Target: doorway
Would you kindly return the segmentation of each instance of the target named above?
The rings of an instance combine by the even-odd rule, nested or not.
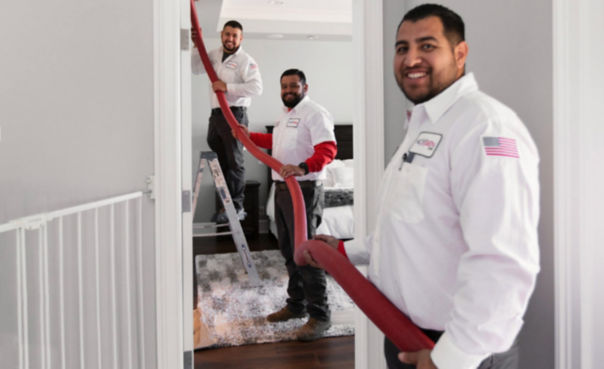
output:
[[[248,22],[240,17],[233,17],[241,22],[244,27],[242,47],[256,60],[261,71],[264,87],[262,96],[252,98],[252,104],[248,111],[251,131],[266,132],[282,112],[282,104],[280,98],[279,76],[283,70],[294,67],[304,70],[307,76],[309,87],[309,96],[328,109],[335,119],[336,131],[349,129],[350,157],[352,157],[352,132],[355,90],[352,35],[327,37],[320,34],[305,34],[289,35],[271,31],[255,34],[248,25],[253,25],[252,21]],[[191,80],[192,114],[191,144],[192,148],[192,173],[197,172],[199,152],[209,150],[206,143],[207,121],[210,114],[210,94],[207,77],[194,75]],[[258,225],[259,237],[270,237],[271,219],[267,215],[267,201],[270,192],[267,167],[246,153],[245,163],[246,169],[246,179],[258,182],[258,213],[261,220]],[[215,30],[227,20],[218,16],[221,7],[217,6],[217,2],[205,2],[198,6],[206,46],[209,50],[220,46],[219,34]],[[209,222],[214,211],[215,197],[212,181],[203,180],[196,214],[193,224],[195,229]],[[210,242],[204,252],[210,250],[217,245]],[[208,20],[207,15],[214,10],[216,14]],[[194,246],[194,249],[201,249],[205,246]],[[350,210],[352,224],[352,210],[352,206]]]

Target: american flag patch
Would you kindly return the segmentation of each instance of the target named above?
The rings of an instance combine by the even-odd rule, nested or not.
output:
[[[514,139],[502,137],[483,137],[483,144],[486,156],[501,156],[508,157],[519,158],[516,140]]]

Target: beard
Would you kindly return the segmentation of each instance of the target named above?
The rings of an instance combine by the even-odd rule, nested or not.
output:
[[[285,106],[289,108],[293,108],[294,107],[303,99],[305,95],[303,94],[285,94],[287,95],[282,95],[282,100]],[[287,97],[290,97],[288,96],[293,96],[293,98],[288,100]]]
[[[223,43],[223,49],[226,54],[232,54],[237,51],[238,47],[239,47],[238,45],[233,47],[227,47],[226,43]]]
[[[459,78],[456,69],[454,62],[447,70],[445,73],[434,74],[434,70],[432,68],[428,68],[426,72],[428,78],[428,82],[426,86],[420,87],[417,92],[414,88],[406,87],[405,84],[405,76],[406,70],[399,72],[395,75],[398,86],[408,100],[417,105],[428,101],[438,95],[450,86]]]

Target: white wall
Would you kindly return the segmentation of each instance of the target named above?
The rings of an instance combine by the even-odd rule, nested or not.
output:
[[[265,132],[265,125],[274,123],[282,112],[279,79],[284,70],[294,67],[303,70],[306,74],[309,86],[309,96],[327,109],[334,117],[336,123],[352,123],[353,102],[352,42],[343,42],[245,39],[245,32],[242,47],[258,62],[264,85],[264,91],[261,96],[253,98],[248,114],[251,131]],[[206,141],[208,120],[210,113],[210,94],[207,75],[193,75],[192,91],[193,109],[192,119],[193,123],[192,135],[193,145],[193,173],[197,170],[200,151],[210,150]],[[209,176],[205,176],[201,190],[195,221],[200,222],[209,221],[214,209],[214,190]],[[267,191],[266,187],[267,167],[249,154],[245,154],[246,180],[255,180],[262,183],[260,190],[260,204],[264,207]],[[204,40],[209,51],[221,44],[218,38]]]
[[[153,5],[143,0],[100,0],[96,1],[64,0],[35,2],[4,1],[0,3],[0,29],[2,48],[0,63],[0,224],[19,217],[60,209],[79,204],[144,189],[146,176],[153,173],[154,165],[154,134]],[[144,243],[145,287],[145,348],[149,354],[146,367],[155,368],[155,288],[154,284],[155,254],[153,239],[153,203],[145,198],[145,215],[150,221],[145,226]],[[5,252],[11,244],[7,241],[0,243]]]
[[[541,190],[541,219],[539,229],[541,256],[541,270],[520,337],[521,361],[520,368],[554,368],[554,290],[553,257],[553,143],[552,56],[552,4],[547,0],[524,1],[520,0],[500,1],[469,0],[464,1],[442,0],[438,2],[449,7],[461,15],[466,24],[466,37],[470,49],[466,71],[475,73],[480,88],[516,111],[528,128],[536,142],[541,156],[540,172]],[[404,9],[409,9],[426,1],[401,1],[391,0],[384,3],[385,93],[385,154],[388,159],[401,141],[402,133],[402,115],[407,102],[393,80],[392,61],[395,30],[404,13]]]
[[[0,224],[14,218],[60,208],[145,188],[145,176],[153,173],[153,7],[147,2],[139,0],[125,1],[112,0],[92,1],[65,0],[60,2],[26,2],[4,1],[0,7],[0,33],[2,37],[2,57],[0,63]]]

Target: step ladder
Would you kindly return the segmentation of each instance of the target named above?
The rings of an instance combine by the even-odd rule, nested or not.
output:
[[[193,201],[193,216],[194,218],[203,172],[207,163],[218,194],[221,200],[228,219],[228,223],[222,224],[210,225],[210,227],[222,228],[223,227],[229,227],[230,231],[209,233],[195,234],[195,236],[207,237],[211,236],[232,235],[233,240],[252,285],[255,286],[260,284],[260,280],[251,256],[247,242],[225,180],[216,153],[212,151],[200,152],[199,165],[194,188]]]

